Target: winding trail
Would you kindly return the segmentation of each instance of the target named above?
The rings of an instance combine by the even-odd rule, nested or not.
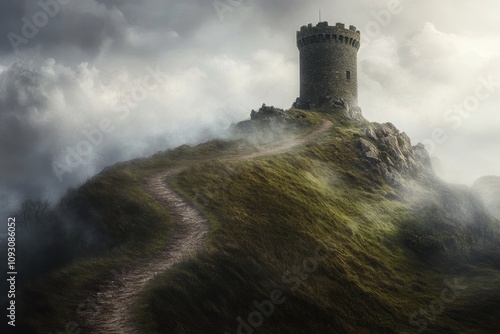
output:
[[[137,334],[141,333],[133,326],[132,306],[140,293],[151,279],[167,270],[187,257],[196,253],[202,246],[206,240],[209,229],[209,222],[193,207],[168,186],[165,179],[182,171],[185,167],[178,167],[163,171],[154,175],[148,179],[145,186],[148,193],[165,206],[175,222],[173,235],[165,249],[154,257],[129,268],[124,268],[121,273],[115,272],[115,279],[101,284],[92,299],[98,302],[93,304],[91,312],[83,310],[84,317],[83,321],[84,325],[82,333],[103,334]],[[279,153],[311,141],[329,129],[333,124],[325,119],[320,127],[309,134],[296,140],[286,142],[278,146],[269,148],[255,153],[236,155],[232,158],[240,160],[248,159],[260,156]]]

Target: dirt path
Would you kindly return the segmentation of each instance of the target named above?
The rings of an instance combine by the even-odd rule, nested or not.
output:
[[[167,248],[153,258],[139,264],[134,267],[115,274],[115,279],[100,286],[99,291],[95,297],[97,303],[92,312],[88,313],[85,319],[84,333],[103,334],[125,334],[140,333],[133,326],[131,306],[149,281],[159,274],[164,272],[184,258],[193,254],[202,247],[208,234],[209,224],[195,208],[190,205],[169,187],[165,180],[169,176],[173,175],[183,170],[183,168],[176,168],[163,171],[153,176],[147,180],[146,189],[154,198],[165,206],[176,222],[174,234],[170,240]],[[332,123],[325,120],[319,128],[307,135],[294,141],[290,141],[278,146],[254,153],[238,155],[233,158],[248,159],[263,155],[275,154],[306,143],[317,137],[331,127]]]
[[[303,145],[317,137],[324,132],[330,128],[333,124],[328,120],[324,120],[322,124],[318,128],[307,135],[292,141],[285,142],[278,146],[266,149],[255,153],[243,155],[238,155],[234,157],[240,160],[253,158],[264,155],[268,155],[275,154],[285,151],[297,146]]]

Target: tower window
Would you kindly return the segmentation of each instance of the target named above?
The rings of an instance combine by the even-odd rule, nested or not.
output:
[[[351,79],[351,73],[352,72],[348,71],[346,73],[346,79],[349,80]]]

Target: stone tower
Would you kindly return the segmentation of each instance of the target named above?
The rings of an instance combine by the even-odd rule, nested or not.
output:
[[[347,107],[357,107],[358,103],[357,70],[357,53],[360,46],[360,32],[352,24],[347,30],[344,24],[338,23],[334,26],[329,26],[327,22],[320,22],[315,27],[311,24],[302,27],[297,33],[297,44],[300,54],[300,96],[295,105],[300,108],[307,109],[335,105],[339,105]]]

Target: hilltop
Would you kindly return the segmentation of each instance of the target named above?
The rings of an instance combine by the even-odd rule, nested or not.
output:
[[[148,333],[415,333],[494,333],[500,326],[500,277],[499,222],[491,217],[470,188],[447,184],[433,174],[429,157],[423,145],[412,145],[408,136],[390,123],[378,124],[340,113],[333,114],[293,109],[285,111],[264,107],[251,115],[253,120],[232,127],[233,139],[211,141],[194,147],[184,146],[151,157],[118,164],[108,168],[77,189],[71,190],[61,202],[60,211],[79,217],[81,225],[94,231],[98,251],[74,259],[30,286],[22,296],[31,303],[23,317],[28,320],[28,331],[40,333],[62,330],[71,322],[85,329],[85,318],[98,316],[100,292],[118,284],[139,266],[153,259],[174,243],[182,224],[172,209],[162,204],[148,188],[148,180],[162,173],[161,179],[207,220],[209,229],[200,249],[165,272],[159,272],[138,296],[129,320]]]

